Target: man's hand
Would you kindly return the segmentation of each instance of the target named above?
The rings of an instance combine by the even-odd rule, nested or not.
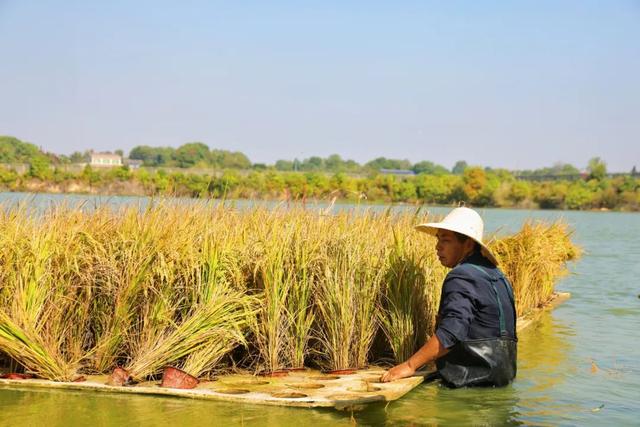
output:
[[[383,382],[388,382],[408,377],[412,376],[416,371],[406,362],[398,365],[392,368],[382,375],[381,380]]]

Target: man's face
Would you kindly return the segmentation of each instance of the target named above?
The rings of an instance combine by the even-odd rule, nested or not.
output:
[[[473,248],[474,244],[473,240],[469,239],[461,242],[453,231],[439,229],[436,234],[437,240],[436,248],[438,257],[441,263],[446,267],[451,268],[456,266]]]

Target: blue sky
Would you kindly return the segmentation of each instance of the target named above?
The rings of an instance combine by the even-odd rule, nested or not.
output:
[[[640,1],[399,2],[368,2],[62,1],[0,1],[0,134],[12,135],[61,154],[86,149],[127,151],[136,145],[177,146],[190,141],[201,141],[214,148],[244,151],[254,162],[271,162],[281,158],[324,156],[334,153],[363,162],[379,156],[435,161],[449,167],[461,159],[473,164],[514,169],[542,167],[561,161],[584,167],[590,157],[601,156],[613,171],[627,171],[640,163]]]

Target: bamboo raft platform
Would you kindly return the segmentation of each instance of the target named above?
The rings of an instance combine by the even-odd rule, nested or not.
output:
[[[86,376],[86,382],[58,382],[36,379],[0,379],[0,387],[24,390],[34,388],[75,390],[114,393],[126,393],[142,395],[164,396],[269,405],[300,407],[333,407],[341,409],[374,402],[387,402],[397,400],[421,384],[432,371],[419,371],[415,376],[388,383],[380,383],[379,379],[385,371],[382,367],[373,367],[350,374],[324,374],[316,370],[307,369],[299,371],[292,371],[281,377],[265,377],[248,374],[232,374],[221,376],[215,381],[202,381],[194,389],[161,388],[159,381],[144,382],[128,386],[115,386],[107,385],[108,375]],[[545,311],[553,308],[570,298],[570,293],[555,293],[549,302],[517,320],[517,332],[530,325]]]

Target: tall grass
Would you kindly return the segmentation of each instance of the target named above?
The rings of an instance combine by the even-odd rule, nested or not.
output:
[[[404,360],[433,333],[442,280],[447,271],[438,263],[432,237],[414,232],[413,225],[428,220],[421,212],[394,215],[369,211],[329,213],[290,208],[240,210],[209,204],[182,206],[160,200],[143,209],[137,207],[93,209],[58,207],[38,215],[21,208],[1,209],[0,224],[0,350],[13,362],[39,377],[57,380],[71,380],[80,372],[105,372],[123,365],[138,381],[158,373],[166,364],[178,367],[195,376],[210,376],[232,364],[249,369],[266,370],[314,365],[335,369],[359,367],[384,356],[371,345],[381,331],[396,360]],[[563,223],[529,223],[517,233],[496,240],[491,244],[514,287],[519,315],[546,302],[552,294],[554,282],[566,271],[565,263],[580,254],[570,240],[571,232]]]

